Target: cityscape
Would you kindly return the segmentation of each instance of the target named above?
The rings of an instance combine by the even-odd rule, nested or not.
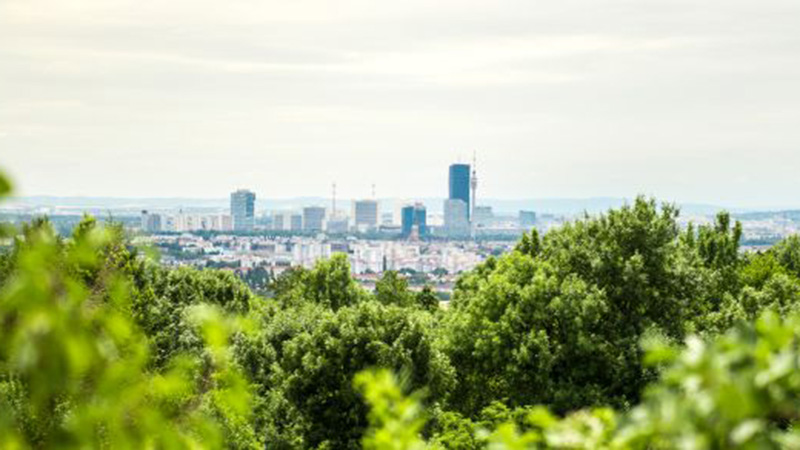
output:
[[[363,287],[372,288],[386,270],[402,273],[414,290],[431,285],[443,299],[447,299],[459,275],[469,271],[488,258],[510,252],[521,234],[535,227],[541,234],[583,215],[577,212],[557,214],[526,209],[497,211],[480,201],[477,166],[474,157],[472,164],[454,163],[442,169],[446,197],[441,201],[378,199],[373,184],[371,197],[337,202],[336,183],[332,184],[328,206],[317,200],[310,203],[270,208],[270,202],[257,207],[258,193],[243,187],[230,193],[227,207],[201,206],[180,207],[153,205],[134,216],[130,207],[110,207],[105,213],[109,220],[120,222],[132,234],[137,245],[155,249],[164,265],[229,270],[246,280],[256,289],[266,288],[268,281],[295,267],[311,268],[321,259],[327,259],[336,254],[346,255],[353,276]],[[800,231],[800,214],[796,211],[759,212],[742,211],[733,214],[743,225],[743,251],[767,248],[775,241]],[[90,208],[55,206],[46,208],[20,207],[0,210],[6,220],[19,221],[45,214],[62,233],[69,233],[83,212],[93,213],[103,220],[103,211]],[[679,218],[681,225],[711,223],[718,208],[696,206]]]
[[[265,272],[274,277],[293,267],[311,268],[319,260],[340,252],[347,255],[353,276],[365,287],[372,287],[381,274],[389,270],[406,274],[412,286],[432,285],[440,292],[450,292],[458,275],[473,268],[488,257],[509,251],[520,234],[538,225],[536,211],[520,210],[516,216],[495,216],[491,207],[477,205],[477,169],[473,159],[473,164],[456,163],[449,166],[447,174],[447,198],[443,201],[441,217],[432,217],[422,200],[399,204],[395,211],[382,208],[381,202],[374,197],[353,200],[348,211],[336,202],[336,184],[332,184],[331,206],[307,205],[298,210],[266,211],[256,220],[256,193],[246,189],[239,189],[231,193],[229,211],[209,214],[192,214],[142,210],[139,242],[160,248],[166,264],[222,268],[233,270],[246,278],[250,271]]]

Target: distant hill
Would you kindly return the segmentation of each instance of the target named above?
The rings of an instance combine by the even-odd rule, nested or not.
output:
[[[13,198],[2,206],[8,207],[31,208],[60,208],[73,210],[102,211],[110,210],[136,213],[143,209],[157,210],[220,211],[227,210],[230,201],[226,198],[207,199],[197,198],[136,198],[30,196]],[[540,214],[549,214],[570,216],[586,212],[592,214],[598,213],[630,203],[631,199],[611,197],[596,197],[594,198],[542,198],[520,199],[480,199],[479,204],[483,206],[491,206],[496,214],[505,215],[516,215],[521,210],[533,210]],[[297,197],[278,199],[257,199],[256,210],[298,210],[305,206],[311,205],[330,206],[332,200],[321,197]],[[725,209],[740,215],[773,214],[770,212],[761,212],[739,208],[727,208],[715,205],[686,203],[679,205],[684,215],[711,215]],[[432,214],[441,214],[444,198],[428,197],[414,200],[423,202]],[[392,211],[413,200],[391,198],[380,199],[382,212]],[[337,199],[337,209],[350,211],[352,199]]]

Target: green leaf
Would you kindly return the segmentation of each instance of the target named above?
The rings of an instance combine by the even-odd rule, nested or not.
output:
[[[2,197],[8,195],[11,191],[11,184],[9,180],[3,175],[5,174],[0,173],[0,197]]]

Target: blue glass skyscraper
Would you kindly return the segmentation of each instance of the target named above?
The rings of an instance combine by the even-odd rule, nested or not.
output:
[[[418,202],[417,204],[403,207],[401,211],[402,235],[406,237],[410,236],[415,225],[417,228],[419,237],[426,237],[428,232],[427,228],[426,207]]]
[[[471,169],[469,164],[452,164],[449,169],[449,200],[462,200],[466,205],[467,214],[469,219],[470,205],[470,175]]]

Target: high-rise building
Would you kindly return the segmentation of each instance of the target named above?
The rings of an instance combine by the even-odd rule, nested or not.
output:
[[[162,226],[161,215],[157,214],[150,213],[146,210],[143,210],[141,214],[141,227],[143,231],[148,232],[157,232],[162,231]]]
[[[272,230],[277,231],[283,231],[287,228],[287,214],[283,213],[275,213],[272,218]]]
[[[409,237],[416,230],[419,237],[424,237],[428,235],[427,222],[427,212],[425,206],[420,203],[415,203],[417,204],[404,206],[401,211],[402,236]]]
[[[470,180],[471,174],[470,169],[470,165],[466,164],[452,164],[449,169],[449,200],[462,200],[466,206],[467,212],[467,219],[469,222],[470,200],[470,191],[471,187]]]
[[[455,238],[460,238],[469,236],[470,232],[470,225],[468,217],[468,208],[467,203],[460,199],[448,199],[444,201],[444,221],[445,231],[448,237]]]
[[[378,200],[360,200],[354,202],[354,209],[353,214],[355,227],[359,230],[370,230],[375,229],[378,225]]]
[[[519,213],[519,224],[521,228],[525,229],[529,229],[533,228],[536,224],[536,213],[533,211],[520,210]]]
[[[290,220],[290,231],[302,231],[303,227],[303,215],[301,214],[292,214]]]
[[[231,215],[233,219],[233,227],[234,231],[252,231],[255,223],[255,193],[247,190],[240,189],[230,194],[230,205]]]
[[[418,231],[419,237],[424,237],[428,235],[427,220],[427,212],[425,207],[421,204],[417,204],[415,208],[415,213],[414,218]]]
[[[326,210],[324,207],[314,206],[303,208],[303,214],[302,218],[303,230],[306,231],[318,232],[323,231],[326,214]]]

